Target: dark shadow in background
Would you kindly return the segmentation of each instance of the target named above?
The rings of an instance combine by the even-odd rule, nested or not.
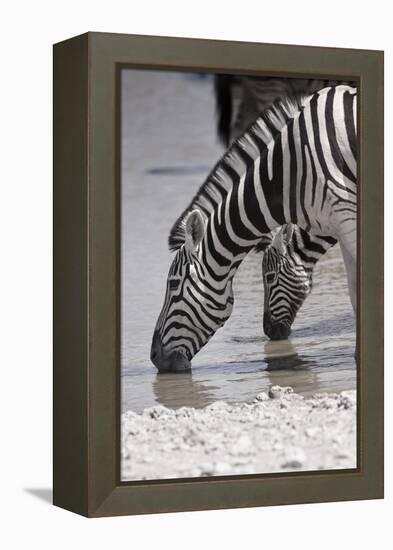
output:
[[[27,493],[32,495],[40,500],[45,502],[49,504],[53,504],[53,490],[49,488],[24,488],[23,490]]]

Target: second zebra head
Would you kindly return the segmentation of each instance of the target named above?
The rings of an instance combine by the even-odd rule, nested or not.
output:
[[[311,275],[306,270],[299,256],[294,249],[293,243],[295,226],[291,224],[282,226],[276,234],[271,244],[265,251],[262,262],[262,268],[264,288],[264,305],[263,326],[265,334],[272,340],[282,340],[288,338],[291,332],[291,327],[302,304],[311,291],[312,285]]]
[[[293,224],[289,224],[281,227],[273,239],[271,245],[264,249],[264,254],[262,262],[262,268],[264,288],[264,315],[263,324],[265,334],[272,340],[286,339],[290,335],[292,325],[300,308],[312,289],[313,270],[318,260],[326,253],[329,248],[335,244],[336,240],[328,236],[314,235]]]

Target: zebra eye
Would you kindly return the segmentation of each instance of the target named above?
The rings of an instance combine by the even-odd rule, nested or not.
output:
[[[266,275],[266,279],[267,283],[271,284],[272,283],[273,283],[276,277],[276,274],[274,273],[267,273]]]
[[[169,282],[169,289],[171,290],[175,290],[179,287],[180,281],[180,279],[170,279]]]

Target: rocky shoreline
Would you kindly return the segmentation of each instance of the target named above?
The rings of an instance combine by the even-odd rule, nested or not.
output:
[[[201,409],[182,407],[176,410],[159,405],[146,409],[140,414],[129,411],[123,414],[121,420],[121,460],[122,480],[161,479],[317,470],[356,468],[356,391],[348,391],[332,394],[317,394],[310,398],[306,398],[293,392],[291,387],[272,386],[268,393],[262,392],[250,403],[230,403],[219,401]]]

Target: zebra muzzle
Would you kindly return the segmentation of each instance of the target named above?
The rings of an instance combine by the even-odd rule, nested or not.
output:
[[[159,372],[184,372],[191,369],[191,363],[185,353],[180,350],[176,350],[168,353],[164,351],[158,332],[155,332],[153,336],[150,358],[153,363]]]
[[[270,314],[265,311],[263,319],[263,326],[265,334],[272,340],[286,340],[289,336],[291,332],[290,327],[283,323],[277,322],[272,321]]]

